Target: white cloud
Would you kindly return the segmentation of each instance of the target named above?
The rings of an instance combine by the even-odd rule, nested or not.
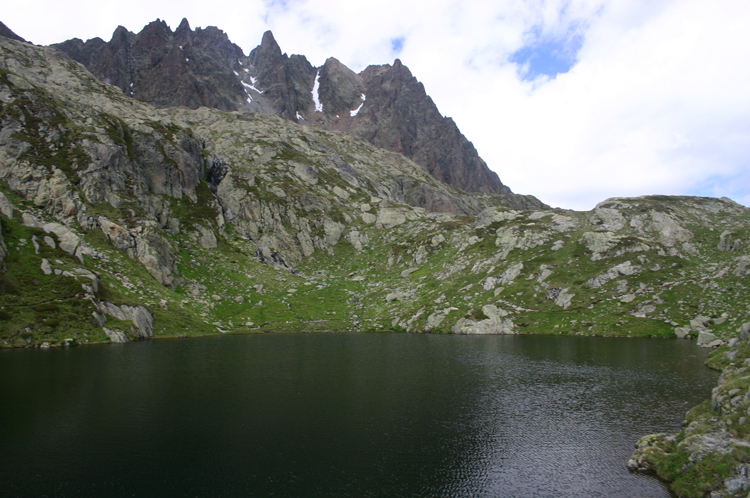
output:
[[[706,2],[701,0],[643,1],[525,1],[481,2],[384,0],[377,2],[307,0],[276,2],[215,0],[208,9],[203,2],[171,2],[134,0],[127,9],[111,7],[104,2],[72,0],[64,4],[29,0],[4,9],[3,21],[20,35],[40,44],[72,38],[109,37],[119,23],[136,32],[159,16],[175,29],[184,16],[195,26],[217,25],[247,52],[257,45],[264,29],[272,29],[283,51],[304,54],[317,67],[332,55],[358,72],[369,64],[391,63],[394,57],[392,39],[405,39],[399,57],[425,86],[443,114],[451,116],[487,162],[514,191],[533,194],[553,205],[587,210],[606,197],[657,193],[727,195],[747,205],[750,193],[747,159],[750,155],[750,92],[746,91],[750,67],[750,3],[738,1]],[[575,65],[568,73],[529,82],[519,80],[518,66],[509,62],[510,55],[536,37],[561,39],[573,28],[584,37]]]

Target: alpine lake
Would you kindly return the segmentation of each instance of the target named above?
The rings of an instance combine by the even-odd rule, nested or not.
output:
[[[2,496],[67,497],[135,496],[216,497],[669,497],[668,488],[653,477],[630,473],[625,466],[639,437],[653,432],[677,432],[688,408],[708,398],[719,374],[703,366],[709,352],[685,340],[526,336],[449,336],[414,334],[299,334],[234,335],[67,348],[0,351],[0,485]]]

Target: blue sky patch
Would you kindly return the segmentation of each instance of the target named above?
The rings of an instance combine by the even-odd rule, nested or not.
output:
[[[510,56],[510,61],[519,65],[519,74],[522,80],[531,81],[542,75],[555,78],[557,74],[566,73],[577,63],[577,55],[583,43],[583,36],[579,31],[576,26],[572,26],[563,38],[557,39],[547,38],[539,36],[539,29],[535,30],[536,37],[532,35],[530,43],[515,52]]]
[[[401,36],[403,37],[393,38],[391,40],[391,48],[392,52],[396,55],[400,54],[402,52],[404,43],[405,41],[405,37]]]

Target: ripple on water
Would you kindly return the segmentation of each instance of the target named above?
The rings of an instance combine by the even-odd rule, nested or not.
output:
[[[299,335],[232,336],[50,351],[0,351],[0,478],[13,495],[96,496],[404,496],[489,497],[670,496],[665,487],[652,478],[628,473],[625,465],[639,436],[653,432],[678,430],[688,401],[691,405],[708,397],[717,376],[701,366],[706,354],[685,341],[536,337],[455,337],[385,334],[349,335]]]

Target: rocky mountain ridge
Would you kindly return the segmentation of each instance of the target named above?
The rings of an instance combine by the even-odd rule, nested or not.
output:
[[[659,196],[607,199],[588,212],[548,209],[520,196],[467,193],[444,184],[404,155],[375,146],[343,132],[300,124],[272,114],[185,107],[159,108],[124,95],[119,87],[104,83],[59,50],[0,37],[0,343],[4,347],[48,347],[209,334],[302,331],[397,331],[466,334],[546,333],[571,335],[680,337],[714,348],[727,371],[710,404],[696,410],[682,436],[660,436],[641,442],[646,453],[670,456],[658,471],[675,482],[701,483],[690,488],[674,488],[682,495],[734,496],[746,491],[748,433],[745,363],[750,312],[750,209],[726,199]],[[642,454],[633,466],[654,469],[663,460]],[[332,62],[326,79],[349,75]]]
[[[413,160],[441,181],[466,191],[505,194],[512,193],[479,156],[475,148],[461,133],[453,120],[442,116],[422,85],[398,59],[393,65],[371,66],[358,75],[332,57],[321,67],[315,69],[303,55],[286,56],[269,30],[264,34],[260,45],[245,56],[238,46],[230,42],[226,34],[215,27],[191,29],[185,18],[174,33],[162,20],[149,23],[138,35],[121,26],[116,29],[110,41],[73,39],[53,45],[84,66],[101,80],[119,87],[124,94],[161,107],[183,106],[193,109],[203,106],[231,111],[240,110],[277,114],[292,121],[351,133],[379,147],[401,153]]]

